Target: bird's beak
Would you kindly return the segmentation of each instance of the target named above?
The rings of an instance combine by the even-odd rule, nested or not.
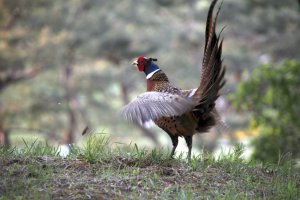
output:
[[[132,63],[132,64],[138,71],[138,63],[136,58]]]
[[[134,60],[132,63],[133,66],[137,67],[138,62],[136,61],[138,60]]]

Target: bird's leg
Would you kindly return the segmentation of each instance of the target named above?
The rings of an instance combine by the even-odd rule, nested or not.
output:
[[[175,154],[175,150],[178,144],[178,136],[175,136],[171,134],[169,134],[171,138],[173,146],[170,157],[173,158],[174,154]]]
[[[189,163],[191,161],[191,157],[192,143],[192,136],[186,136],[184,137],[186,142],[186,143],[188,147],[188,158],[187,156]]]

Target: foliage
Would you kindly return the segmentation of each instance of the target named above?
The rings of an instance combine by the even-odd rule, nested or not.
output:
[[[232,98],[234,101],[235,106],[247,112],[251,112],[251,128],[258,128],[260,133],[259,137],[253,141],[255,149],[253,156],[255,158],[264,161],[277,161],[280,157],[290,153],[293,158],[300,158],[300,148],[299,150],[300,137],[299,133],[300,131],[299,116],[300,108],[299,106],[300,92],[299,88],[300,80],[299,76],[300,72],[300,64],[293,60],[288,60],[279,65],[262,65],[257,67],[253,72],[248,79],[240,83],[237,87],[237,91]]]
[[[290,163],[284,166],[276,165],[263,166],[252,163],[248,163],[241,159],[242,147],[238,146],[228,155],[223,155],[216,160],[211,154],[205,154],[198,157],[194,157],[190,164],[181,158],[171,159],[167,158],[164,151],[139,149],[137,145],[131,146],[119,144],[114,148],[107,138],[95,135],[100,141],[97,145],[101,148],[110,149],[109,153],[105,151],[96,152],[88,149],[91,137],[87,139],[85,148],[74,147],[80,150],[65,158],[60,157],[48,149],[57,149],[46,144],[43,151],[43,145],[29,144],[23,149],[7,149],[0,147],[0,194],[0,199],[56,199],[60,198],[77,199],[299,199],[299,186],[300,176],[298,169],[294,169]]]

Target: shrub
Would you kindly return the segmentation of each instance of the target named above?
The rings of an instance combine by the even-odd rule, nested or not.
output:
[[[290,154],[292,158],[299,158],[300,154],[300,149],[298,146],[300,143],[300,97],[300,64],[296,61],[292,60],[288,60],[279,65],[260,65],[255,69],[249,79],[242,82],[238,85],[236,93],[230,97],[233,101],[234,107],[251,113],[250,128],[258,128],[259,131],[259,135],[253,142],[254,149],[253,158],[263,161],[269,161],[276,162],[283,155]]]

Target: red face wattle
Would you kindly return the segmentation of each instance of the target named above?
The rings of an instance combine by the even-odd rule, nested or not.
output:
[[[147,59],[145,57],[141,56],[139,56],[137,60],[137,66],[139,70],[140,72],[141,70],[141,72],[145,70],[145,65],[147,61]]]

